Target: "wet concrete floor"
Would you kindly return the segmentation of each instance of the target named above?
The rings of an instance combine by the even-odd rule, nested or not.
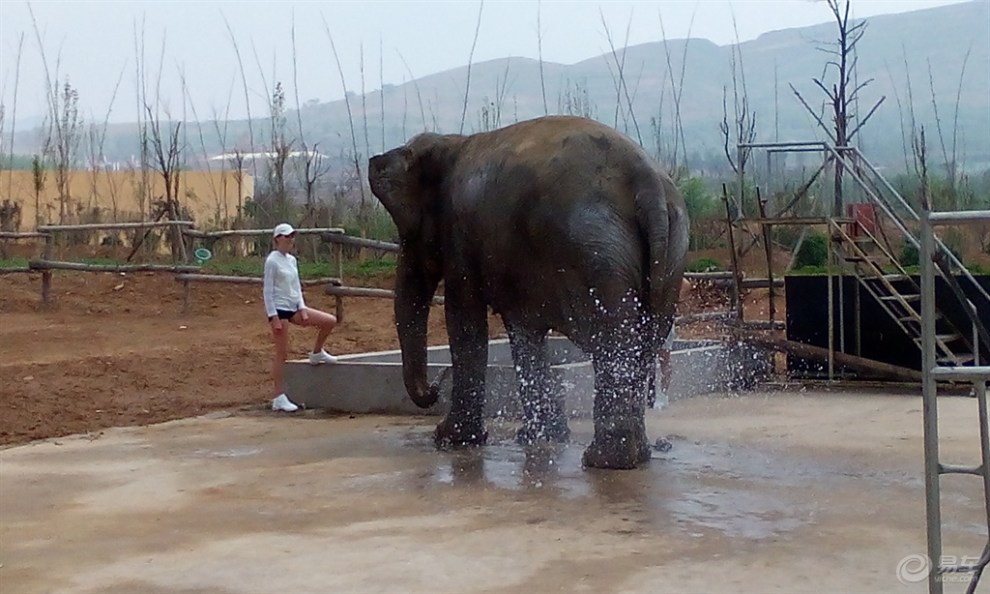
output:
[[[40,442],[0,451],[0,592],[653,592],[927,591],[925,582],[896,571],[901,559],[925,551],[920,397],[912,395],[780,393],[695,398],[648,414],[650,435],[669,437],[674,447],[637,471],[593,471],[580,468],[580,456],[592,433],[590,421],[572,421],[573,441],[568,446],[523,448],[512,443],[513,424],[491,423],[491,446],[437,453],[430,440],[437,418],[236,413]],[[977,478],[953,477],[943,480],[947,553],[977,555],[987,537],[982,491]],[[943,398],[943,453],[951,462],[975,462],[978,450],[974,399]],[[978,591],[990,593],[986,578]]]

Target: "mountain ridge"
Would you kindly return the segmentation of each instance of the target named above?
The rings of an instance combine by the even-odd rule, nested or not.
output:
[[[565,65],[516,56],[470,64],[470,87],[464,107],[469,65],[429,74],[400,85],[388,85],[362,94],[352,91],[342,100],[303,106],[300,111],[306,144],[339,159],[354,152],[347,104],[349,100],[358,152],[362,158],[392,147],[425,130],[447,133],[473,133],[550,113],[587,114],[626,133],[654,153],[672,148],[675,113],[673,91],[685,69],[679,110],[687,145],[688,167],[707,169],[725,166],[719,124],[723,117],[723,93],[732,112],[732,53],[738,49],[750,107],[756,115],[758,141],[825,139],[825,135],[791,91],[791,86],[817,110],[825,97],[812,79],[821,78],[827,84],[834,72],[824,72],[827,55],[819,50],[837,34],[834,21],[815,25],[771,31],[738,44],[719,45],[701,38],[669,39],[639,44]],[[990,10],[989,0],[975,1],[870,18],[858,47],[858,83],[873,81],[861,90],[859,111],[864,115],[881,97],[884,103],[862,131],[859,141],[872,160],[883,165],[906,167],[910,122],[925,126],[932,140],[940,127],[948,147],[956,134],[957,159],[967,169],[990,168]],[[224,143],[208,121],[188,126],[189,139],[204,135],[206,147],[194,146],[190,150],[199,154],[251,148],[246,120],[230,122],[231,133]],[[124,158],[137,152],[135,124],[116,124],[104,149],[109,158]],[[271,127],[268,118],[253,119],[254,150],[263,150],[264,130]],[[622,64],[628,92],[616,90],[617,64]],[[295,109],[288,112],[289,137],[297,137]],[[936,119],[932,95],[939,111]]]

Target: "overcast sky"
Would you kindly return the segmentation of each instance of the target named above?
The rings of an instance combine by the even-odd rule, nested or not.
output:
[[[618,46],[661,40],[661,19],[668,39],[700,36],[723,46],[738,40],[746,41],[768,31],[827,22],[832,18],[823,0],[775,0],[545,1],[428,2],[424,1],[304,2],[244,1],[69,2],[0,0],[0,92],[9,130],[17,83],[16,105],[18,122],[37,121],[45,113],[45,79],[40,49],[43,45],[50,77],[67,78],[79,92],[81,112],[88,121],[103,121],[112,102],[111,121],[133,121],[136,110],[136,37],[144,37],[144,62],[151,95],[161,70],[160,97],[174,117],[182,117],[184,100],[179,73],[183,71],[187,89],[186,119],[208,119],[229,109],[230,117],[242,117],[247,113],[234,43],[240,49],[254,115],[265,113],[266,95],[274,80],[282,81],[290,108],[295,105],[292,32],[295,27],[299,101],[339,99],[344,93],[329,41],[334,40],[349,91],[361,91],[361,56],[363,52],[366,91],[386,83],[397,84],[468,63],[480,9],[480,28],[473,62],[512,56],[539,58],[538,39],[542,36],[542,54],[545,61],[572,64],[608,51],[604,21]],[[854,0],[855,17],[910,11],[954,3],[960,0]]]

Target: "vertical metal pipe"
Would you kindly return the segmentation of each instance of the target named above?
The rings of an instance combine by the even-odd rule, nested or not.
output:
[[[978,401],[980,429],[982,464],[984,488],[984,506],[986,514],[988,533],[990,535],[990,415],[988,415],[987,388],[987,382],[984,381],[974,382],[974,387]]]
[[[972,364],[977,367],[981,362],[980,354],[979,331],[975,322],[971,322],[973,353],[974,359]],[[971,300],[967,300],[967,303],[973,313],[972,319],[975,320],[979,319],[979,315],[977,307]]]
[[[834,349],[835,345],[834,334],[834,298],[832,261],[834,256],[830,248],[827,253],[827,272],[826,277],[828,285],[827,297],[828,307],[828,381],[834,380]]]
[[[936,364],[935,347],[935,291],[933,253],[934,238],[928,210],[922,210],[921,219],[920,256],[922,337],[923,411],[926,499],[927,546],[929,560],[932,565],[929,575],[929,594],[942,594],[943,590],[939,565],[942,552],[940,496],[937,388],[933,372]]]
[[[838,314],[839,352],[846,353],[845,338],[845,311],[844,288],[844,270],[841,262],[839,262],[839,272],[837,276],[838,280],[838,306],[839,310]]]
[[[862,330],[861,326],[862,322],[861,315],[861,300],[862,288],[859,282],[855,282],[854,305],[854,312],[855,348],[855,353],[858,357],[862,355]]]

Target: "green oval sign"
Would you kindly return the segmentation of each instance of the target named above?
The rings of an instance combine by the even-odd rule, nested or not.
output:
[[[194,254],[197,260],[203,261],[207,261],[212,257],[212,253],[209,249],[201,247],[195,250]]]

